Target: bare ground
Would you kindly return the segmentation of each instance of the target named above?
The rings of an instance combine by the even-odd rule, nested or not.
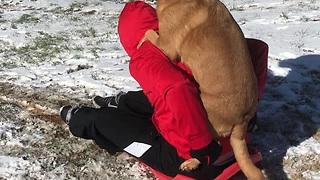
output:
[[[70,95],[59,93],[59,89],[54,88],[42,89],[26,89],[8,84],[0,84],[0,93],[0,125],[4,128],[6,128],[6,132],[0,132],[1,142],[0,151],[2,156],[6,156],[22,158],[25,162],[21,168],[16,170],[18,172],[0,178],[1,179],[13,178],[14,175],[18,179],[82,179],[86,180],[91,179],[144,179],[142,178],[154,179],[153,175],[133,159],[122,154],[119,156],[113,156],[101,149],[90,140],[85,140],[75,137],[70,133],[57,114],[58,110],[61,105],[82,103],[81,104],[91,103],[89,101],[69,98]],[[34,113],[32,106],[26,107],[25,104],[32,104],[32,102],[38,105],[38,108],[44,110],[42,114]]]
[[[1,113],[0,122],[3,127],[7,125],[7,130],[10,134],[2,132],[0,135],[1,139],[1,156],[19,157],[28,162],[22,173],[16,176],[25,179],[49,179],[53,177],[58,177],[64,179],[156,179],[153,175],[138,164],[135,160],[124,155],[116,156],[112,156],[105,151],[101,149],[91,141],[77,138],[70,134],[67,127],[62,122],[58,115],[58,110],[62,105],[73,104],[84,104],[91,106],[90,97],[79,97],[78,93],[72,94],[61,91],[62,87],[50,87],[46,89],[37,88],[33,89],[29,89],[6,83],[0,84],[0,111]],[[316,172],[320,172],[320,160],[317,153],[297,156],[295,155],[290,156],[286,155],[287,146],[293,145],[298,145],[302,140],[297,140],[297,137],[304,138],[313,136],[318,142],[320,139],[320,131],[309,121],[305,121],[303,127],[302,134],[296,135],[293,131],[297,130],[299,122],[291,122],[286,124],[287,129],[283,129],[279,130],[279,125],[272,124],[268,126],[262,118],[258,125],[266,128],[259,130],[252,135],[253,145],[259,146],[264,151],[264,146],[275,146],[274,152],[270,152],[264,153],[264,158],[260,165],[270,179],[306,179],[304,173],[309,171]],[[294,119],[303,119],[305,115],[297,112],[284,110],[286,117],[290,111],[290,117]],[[262,142],[258,140],[263,136],[275,137],[274,142]],[[279,146],[278,141],[284,141],[283,146]],[[34,107],[42,112],[34,111]],[[14,140],[16,143],[10,145]],[[235,179],[240,179],[240,175]]]

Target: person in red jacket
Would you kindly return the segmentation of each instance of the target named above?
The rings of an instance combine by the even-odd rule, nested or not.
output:
[[[168,58],[156,47],[149,41],[145,41],[137,50],[137,45],[144,35],[147,29],[152,29],[157,30],[158,26],[158,22],[156,12],[152,7],[145,3],[140,1],[136,1],[127,5],[120,15],[118,30],[121,44],[131,59],[129,65],[130,72],[132,76],[139,84],[152,105],[155,109],[154,113],[152,117],[152,121],[162,136],[172,145],[176,148],[180,157],[187,159],[191,159],[190,150],[199,150],[209,145],[208,149],[215,149],[219,152],[219,145],[213,138],[208,125],[207,115],[201,103],[197,86],[190,78],[189,74],[183,73],[181,68],[170,62]],[[211,156],[210,159],[214,161],[218,156],[209,155],[212,153],[218,154],[214,151],[201,154],[204,156]]]
[[[119,151],[126,151],[154,169],[173,177],[178,174],[183,174],[198,179],[212,179],[219,175],[227,165],[219,166],[211,165],[220,156],[221,146],[213,138],[209,130],[209,126],[205,111],[200,100],[198,89],[190,71],[181,63],[174,64],[158,49],[148,41],[144,42],[137,50],[137,45],[144,35],[145,31],[149,29],[157,30],[158,24],[155,9],[140,0],[126,4],[120,16],[118,30],[121,43],[131,59],[129,66],[131,75],[135,78],[142,88],[143,92],[130,92],[126,94],[121,93],[115,97],[103,99],[107,106],[99,109],[87,107],[77,107],[65,106],[61,108],[60,114],[62,118],[69,126],[70,131],[76,136],[88,139],[93,139],[100,147],[105,149],[112,154]],[[182,171],[178,168],[182,162],[192,157],[196,157],[202,161],[202,166],[191,172]],[[262,73],[267,68],[254,68],[259,71],[258,78],[267,75]],[[257,56],[263,57],[260,51]],[[110,103],[114,105],[109,107]]]

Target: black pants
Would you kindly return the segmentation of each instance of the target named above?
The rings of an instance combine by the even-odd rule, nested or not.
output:
[[[69,128],[73,135],[83,138],[94,140],[101,148],[105,149],[112,154],[119,152],[134,142],[144,143],[151,146],[143,155],[137,158],[152,168],[170,176],[175,176],[179,173],[198,179],[204,180],[208,179],[212,180],[222,172],[225,167],[204,166],[190,172],[181,172],[179,169],[180,164],[185,160],[178,156],[176,149],[165,140],[158,132],[152,122],[151,119],[153,112],[153,108],[142,91],[137,91],[135,92],[129,92],[125,95],[121,97],[118,108],[102,108],[98,109],[87,107],[81,107],[72,117],[69,124]]]

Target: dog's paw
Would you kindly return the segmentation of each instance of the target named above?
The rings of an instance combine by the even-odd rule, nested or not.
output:
[[[189,159],[185,161],[180,165],[180,169],[183,171],[188,171],[188,172],[192,170],[194,170],[200,165],[200,161],[195,158],[190,158],[192,159]]]

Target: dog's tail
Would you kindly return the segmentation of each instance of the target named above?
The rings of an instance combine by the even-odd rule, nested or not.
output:
[[[245,140],[245,135],[246,131],[247,123],[245,123],[241,124],[235,125],[231,133],[230,140],[235,156],[236,159],[240,167],[240,168],[247,178],[251,180],[264,180],[265,178],[260,169],[259,169],[255,166],[251,160]]]

